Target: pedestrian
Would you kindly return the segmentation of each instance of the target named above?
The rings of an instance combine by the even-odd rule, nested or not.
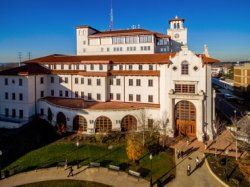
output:
[[[198,155],[195,160],[196,164],[196,168],[200,167],[200,161]]]
[[[200,165],[200,161],[198,157],[198,155],[195,160],[196,162],[196,167],[197,169]]]
[[[68,168],[68,164],[67,159],[65,160],[64,169],[66,170]]]
[[[187,169],[187,176],[190,176],[191,172],[191,166],[192,165],[188,164]]]
[[[178,160],[180,156],[180,151],[181,150],[177,149],[176,153],[177,155]]]
[[[73,169],[71,165],[69,168],[69,173],[67,177],[72,176],[73,176]]]
[[[184,154],[184,153],[181,149],[180,153],[180,157],[183,158]]]

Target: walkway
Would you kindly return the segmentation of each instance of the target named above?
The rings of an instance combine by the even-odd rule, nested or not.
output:
[[[142,187],[149,186],[149,182],[143,179],[139,179],[132,177],[127,174],[123,172],[108,171],[108,169],[104,168],[90,168],[86,169],[86,166],[84,169],[83,167],[79,169],[74,168],[74,173],[79,173],[71,177],[67,177],[68,173],[68,170],[65,171],[64,168],[57,168],[53,167],[53,168],[46,169],[42,169],[37,171],[33,171],[25,173],[21,173],[0,181],[0,186],[3,187],[10,187],[18,185],[36,182],[48,180],[70,179],[79,180],[93,181],[113,186],[126,187]]]

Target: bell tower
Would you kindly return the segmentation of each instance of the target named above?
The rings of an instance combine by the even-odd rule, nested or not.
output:
[[[188,29],[184,28],[184,19],[182,18],[178,18],[177,16],[173,19],[169,20],[170,29],[167,30],[167,34],[172,37],[171,38],[172,42],[171,49],[172,52],[176,52],[181,50],[181,46],[187,45],[187,30]]]

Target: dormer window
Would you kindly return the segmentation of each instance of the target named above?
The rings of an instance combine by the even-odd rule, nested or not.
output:
[[[183,61],[181,65],[181,74],[184,75],[188,75],[189,73],[189,66],[187,61]]]

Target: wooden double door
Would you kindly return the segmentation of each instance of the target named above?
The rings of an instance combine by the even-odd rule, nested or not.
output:
[[[192,103],[188,101],[184,100],[177,103],[175,109],[175,122],[178,135],[179,134],[186,136],[195,137],[196,135],[196,109],[193,103]]]

